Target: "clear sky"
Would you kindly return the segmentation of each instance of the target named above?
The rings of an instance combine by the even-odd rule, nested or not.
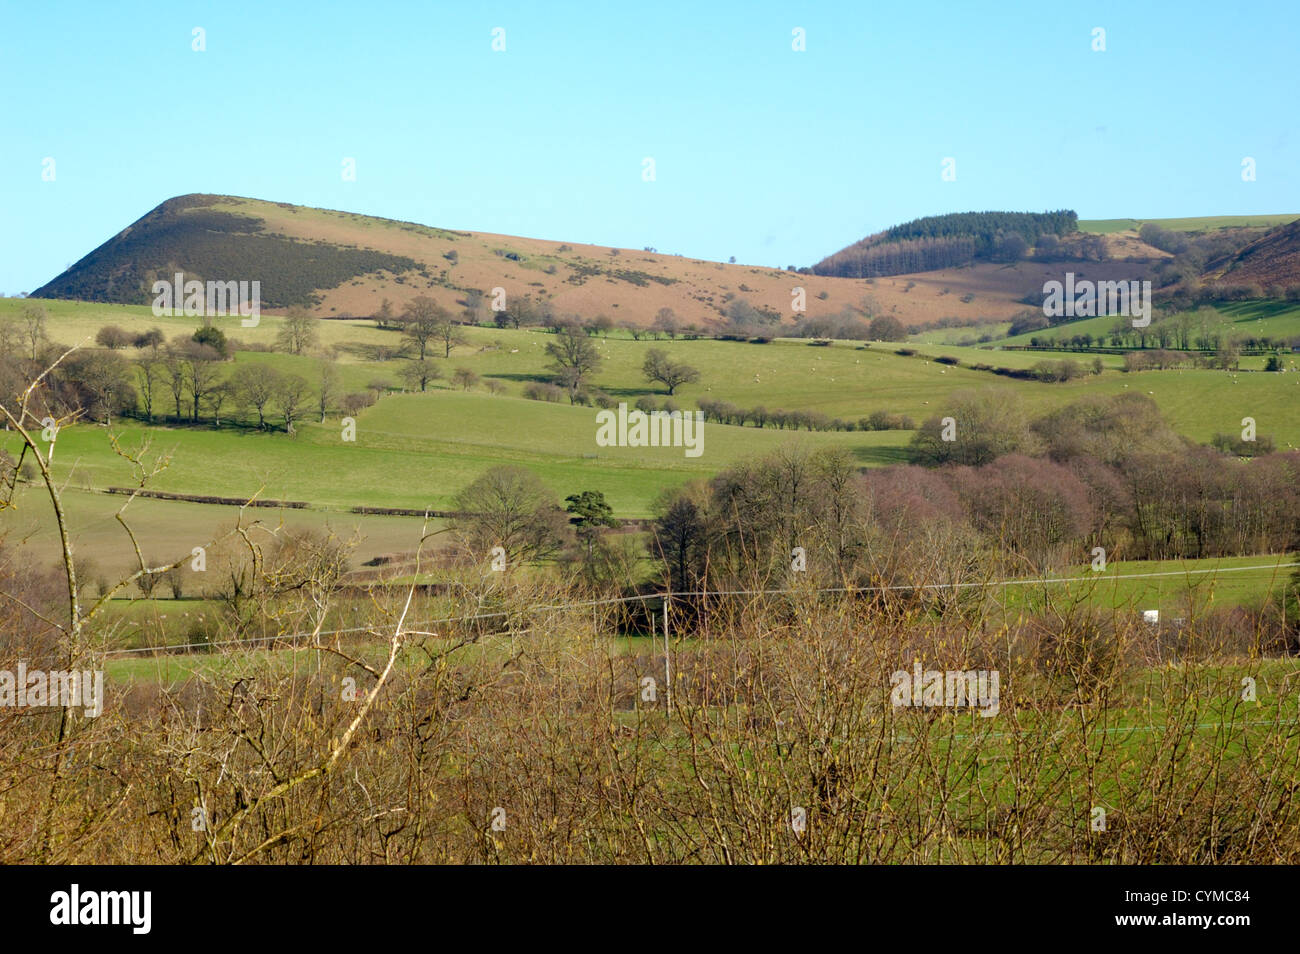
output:
[[[639,248],[770,266],[805,265],[879,228],[919,216],[953,211],[1074,209],[1084,218],[1300,212],[1299,3],[1279,2],[868,2],[593,3],[361,2],[150,3],[4,0],[0,8],[0,292],[34,289],[168,197],[191,192],[225,193],[360,212],[445,227]],[[1257,181],[1242,182],[1242,158],[1256,159]],[[956,181],[940,178],[943,158],[955,159]],[[342,180],[343,158],[356,161],[356,181]],[[1105,52],[1094,52],[1093,28],[1105,28]],[[806,51],[792,50],[794,28],[805,30]],[[193,51],[195,27],[205,30],[206,51]],[[505,51],[491,48],[496,27],[505,30]],[[646,157],[655,159],[655,181],[642,179]],[[53,158],[54,181],[41,178]]]

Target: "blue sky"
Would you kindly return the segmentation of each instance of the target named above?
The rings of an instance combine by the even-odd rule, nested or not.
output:
[[[1074,209],[1085,218],[1300,212],[1297,43],[1300,8],[1294,2],[1058,3],[556,3],[336,2],[86,3],[0,2],[0,292],[34,289],[168,197],[191,192],[227,193],[405,219],[437,226],[638,248],[772,266],[805,265],[879,228],[922,215],[953,211]],[[1257,181],[1242,182],[1241,161],[1256,159]],[[1106,29],[1106,52],[1092,51],[1093,27]],[[356,182],[342,181],[343,157],[356,159]],[[940,178],[944,157],[956,160],[956,182]],[[794,27],[806,30],[806,52],[791,50]],[[495,27],[505,28],[505,52],[491,49]],[[192,50],[194,27],[205,30],[206,51]],[[655,159],[655,182],[642,180],[645,157]],[[55,181],[42,180],[45,158],[54,158]]]

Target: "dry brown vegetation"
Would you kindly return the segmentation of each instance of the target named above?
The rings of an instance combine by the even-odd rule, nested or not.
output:
[[[457,527],[449,600],[384,580],[344,597],[345,544],[326,536],[249,526],[242,517],[210,546],[210,569],[224,594],[220,622],[178,677],[165,650],[110,682],[100,716],[72,707],[0,708],[0,863],[611,863],[948,862],[1294,863],[1300,860],[1295,665],[1274,655],[1275,618],[1202,614],[1165,630],[1048,597],[1043,612],[999,620],[977,590],[931,584],[980,580],[966,541],[940,532],[913,554],[885,552],[894,585],[830,593],[825,568],[776,589],[745,525],[732,535],[731,592],[676,593],[658,613],[653,599],[625,597],[626,566],[616,549],[596,546],[607,572],[539,573],[528,567],[488,570],[472,527]],[[67,540],[58,572],[34,573],[11,548],[0,552],[0,671],[98,669],[116,646],[114,628],[82,594],[84,571]],[[900,707],[890,685],[916,664],[927,670],[997,671],[1001,688],[994,706]],[[808,551],[844,548],[853,535],[840,467],[828,466],[807,482],[823,515]],[[2,409],[37,468],[60,523],[62,498],[31,412],[33,387]],[[666,619],[671,641],[642,641],[623,652],[617,637],[654,619]],[[782,541],[796,511],[772,509],[763,531]],[[785,473],[802,473],[808,462],[795,455],[774,462]],[[345,633],[329,629],[330,611],[346,604]],[[141,561],[127,582],[171,571],[146,565]]]
[[[997,631],[948,626],[804,595],[719,606],[706,639],[675,653],[671,712],[659,652],[612,655],[607,645],[609,622],[586,611],[531,613],[556,591],[511,583],[490,594],[512,622],[488,636],[472,625],[412,631],[401,620],[403,600],[376,607],[370,643],[320,640],[310,651],[226,655],[203,676],[179,685],[150,680],[115,694],[100,719],[73,718],[60,740],[57,713],[0,712],[4,862],[323,863],[606,863],[953,862],[1294,863],[1300,859],[1296,742],[1290,713],[1237,702],[1238,676],[1193,661],[1240,649],[1191,630],[1165,645],[1137,628],[1068,613]],[[889,675],[917,658],[928,668],[997,668],[1003,685],[1000,714],[891,707]],[[39,646],[10,646],[3,661],[47,659]],[[1268,680],[1255,662],[1244,667],[1272,692],[1294,694],[1295,685]],[[1183,665],[1145,670],[1173,654]],[[647,676],[659,682],[653,702],[644,695]],[[1095,830],[1096,807],[1106,811],[1105,830]]]
[[[850,308],[894,316],[910,329],[948,319],[960,322],[1008,320],[1025,307],[1023,301],[1068,267],[1082,277],[1126,280],[1147,275],[1141,260],[1165,255],[1130,238],[1100,237],[1113,262],[984,264],[870,280],[837,278],[786,271],[786,265],[729,264],[656,252],[479,232],[454,231],[348,213],[225,196],[188,196],[170,200],[180,214],[232,214],[260,221],[258,235],[377,252],[417,262],[419,269],[395,274],[385,271],[358,276],[330,289],[319,289],[320,303],[311,311],[319,317],[374,316],[387,298],[397,312],[419,296],[428,296],[439,306],[459,315],[471,289],[484,293],[501,286],[511,301],[527,296],[547,303],[554,313],[606,318],[620,325],[650,327],[661,309],[671,309],[680,323],[706,329],[721,322],[724,308],[737,299],[783,316],[790,325],[798,316],[834,316]],[[792,290],[804,288],[807,312],[792,311]],[[190,262],[191,270],[204,271],[204,261]],[[270,285],[263,292],[274,299]]]

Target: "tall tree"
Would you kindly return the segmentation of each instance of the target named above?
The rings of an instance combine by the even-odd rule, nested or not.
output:
[[[147,355],[136,362],[136,373],[139,384],[139,392],[147,423],[153,421],[154,403],[157,392],[157,388],[161,381],[163,370],[161,361],[156,357]]]
[[[233,396],[233,389],[229,383],[222,382],[209,389],[204,396],[204,402],[213,417],[214,423],[219,429],[221,423],[221,409]]]
[[[182,420],[182,401],[186,393],[188,377],[187,364],[184,358],[183,350],[187,340],[179,336],[167,349],[163,362],[166,383],[174,400],[176,421]]]
[[[46,324],[46,311],[43,305],[35,304],[29,304],[23,307],[24,335],[29,347],[29,357],[35,361],[39,355],[40,347],[47,339]]]
[[[438,366],[428,359],[415,359],[406,363],[402,370],[402,375],[409,388],[417,388],[422,392],[426,390],[429,382],[440,378],[442,373]]]
[[[672,308],[668,307],[663,307],[658,310],[652,326],[654,330],[665,335],[670,338],[675,338],[680,329],[680,322]]]
[[[324,423],[327,412],[338,396],[339,388],[339,371],[333,360],[325,359],[320,364],[318,398],[319,422]]]
[[[555,496],[532,471],[512,466],[497,466],[486,471],[455,497],[455,508],[461,515],[453,520],[453,526],[473,553],[485,558],[493,547],[501,547],[505,552],[508,566],[543,559],[556,553],[563,545],[566,521]]]
[[[241,408],[251,408],[257,411],[259,429],[266,428],[266,412],[280,389],[281,372],[272,367],[261,365],[243,364],[236,368],[231,380],[236,400]]]
[[[276,336],[277,345],[283,350],[296,355],[300,355],[319,345],[319,320],[305,309],[298,307],[288,311]]]
[[[579,494],[571,495],[565,498],[566,505],[565,509],[570,515],[569,522],[574,528],[577,534],[586,544],[589,556],[591,556],[595,539],[600,530],[619,526],[619,521],[614,518],[612,510],[601,491],[584,491]]]
[[[300,375],[293,373],[282,373],[272,399],[283,420],[286,430],[292,432],[294,423],[299,417],[305,407],[309,406],[308,401],[311,391],[309,382]]]
[[[435,331],[435,336],[442,344],[444,348],[444,358],[449,358],[451,350],[455,347],[462,346],[468,342],[460,325],[455,322],[449,314],[446,319],[439,322]]]
[[[673,360],[662,349],[650,348],[647,353],[642,368],[643,373],[647,380],[664,384],[667,388],[670,396],[675,393],[676,388],[684,384],[697,382],[700,377],[699,371],[693,367]]]
[[[582,330],[574,326],[567,326],[559,329],[554,336],[554,340],[546,345],[546,352],[552,359],[550,367],[557,373],[562,384],[568,388],[571,403],[573,403],[584,381],[601,368],[602,360],[597,347]]]
[[[418,350],[418,357],[420,361],[426,359],[428,346],[431,341],[441,336],[441,329],[451,322],[451,315],[434,300],[427,296],[418,296],[406,305],[400,318],[403,336],[415,344]]]
[[[201,403],[208,391],[219,383],[221,377],[220,366],[220,356],[214,348],[202,344],[192,343],[181,351],[185,366],[192,406],[192,422],[198,422]]]

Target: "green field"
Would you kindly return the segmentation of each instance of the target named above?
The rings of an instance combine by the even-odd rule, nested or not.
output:
[[[1264,215],[1215,216],[1141,219],[1122,218],[1118,219],[1078,220],[1079,231],[1097,234],[1107,234],[1138,229],[1144,224],[1155,224],[1167,230],[1185,232],[1198,232],[1226,228],[1269,228],[1291,222],[1300,216],[1296,214]]]
[[[234,525],[239,508],[178,501],[139,498],[130,503],[125,516],[148,562],[169,563],[213,539],[221,529]],[[421,518],[302,510],[260,508],[246,512],[245,525],[256,521],[269,529],[282,525],[288,529],[331,531],[343,540],[354,541],[353,563],[360,564],[380,555],[409,551],[418,542],[422,523]],[[135,567],[134,551],[126,531],[114,517],[128,498],[69,486],[63,494],[63,503],[73,529],[72,542],[78,554],[93,561],[109,577]],[[9,543],[21,543],[25,551],[41,562],[53,565],[58,557],[58,539],[50,505],[42,487],[22,487],[16,497],[16,508],[7,512],[0,522]]]
[[[454,390],[443,380],[424,393],[389,393],[356,417],[356,441],[343,441],[338,414],[298,424],[296,435],[260,432],[250,426],[147,427],[134,420],[113,425],[123,446],[171,456],[171,465],[149,485],[161,491],[305,501],[311,510],[285,512],[289,525],[330,526],[345,536],[358,531],[365,539],[359,558],[406,548],[418,532],[418,519],[346,515],[351,505],[448,509],[457,493],[490,465],[514,463],[534,470],[560,497],[583,490],[602,490],[620,518],[647,516],[658,493],[795,440],[811,446],[843,445],[866,467],[903,461],[910,431],[801,432],[706,424],[702,457],[689,458],[681,448],[597,447],[595,408],[526,400],[520,395],[530,381],[546,380],[545,331],[469,328],[468,343],[439,364],[449,373],[461,365],[502,384],[503,394]],[[1280,449],[1300,446],[1300,375],[1251,373],[1248,358],[1240,374],[1190,369],[1120,374],[1121,356],[1103,355],[1104,372],[1062,384],[1016,381],[968,367],[972,363],[1025,368],[1050,358],[1074,358],[1090,366],[1090,356],[909,343],[921,355],[899,356],[897,344],[838,342],[826,348],[788,338],[761,344],[708,340],[647,341],[615,336],[596,339],[605,363],[592,382],[619,401],[664,394],[644,380],[639,369],[648,348],[657,347],[701,370],[701,381],[681,389],[675,400],[685,409],[706,396],[742,406],[813,410],[855,421],[879,409],[919,421],[944,414],[944,399],[953,392],[997,388],[1034,415],[1091,394],[1118,394],[1132,388],[1151,395],[1176,430],[1199,442],[1239,428],[1242,416],[1251,416]],[[99,491],[133,484],[132,468],[113,452],[105,426],[77,423],[60,431],[54,469],[65,483],[79,543],[107,564],[121,566],[131,558],[128,542],[112,517],[123,499]],[[185,552],[234,518],[232,508],[139,499],[130,508],[150,553]],[[398,335],[359,321],[322,321],[322,337],[340,351],[345,390],[362,389],[378,378],[398,387],[400,360],[367,361],[368,348],[397,348]],[[92,336],[101,323],[112,322],[135,328],[163,324],[147,308],[48,302],[51,338],[64,342]],[[27,540],[42,559],[55,557],[47,503],[26,490],[2,526],[12,539]],[[1259,303],[1218,309],[1231,328],[1300,329],[1300,309]],[[314,382],[318,359],[243,350],[226,367],[252,362],[293,370]],[[266,317],[258,329],[230,328],[236,338],[272,342],[277,319]],[[196,320],[169,319],[168,333],[194,329]],[[0,299],[0,316],[17,314],[23,302]],[[947,354],[967,367],[944,367],[931,359]],[[270,523],[280,520],[278,511],[260,510],[253,515]],[[13,451],[16,437],[5,435],[0,445]]]
[[[990,617],[1012,623],[1021,614],[1080,605],[1131,615],[1157,609],[1165,621],[1190,618],[1211,610],[1237,606],[1259,608],[1268,600],[1278,598],[1296,566],[1292,555],[1257,556],[1192,560],[1148,561],[1112,561],[1102,573],[1076,566],[1039,582],[1025,581],[986,589],[993,609]],[[111,600],[104,610],[105,619],[113,622],[111,644],[125,648],[182,644],[192,641],[192,627],[203,628],[205,618],[213,618],[218,605],[213,601],[190,597],[182,600],[125,598]],[[160,664],[146,654],[116,656],[110,661],[110,673],[126,676],[155,671],[161,664],[167,673],[203,671],[228,664],[227,656],[195,653],[180,663],[172,656]],[[617,651],[657,652],[659,644],[647,637],[625,636],[614,639]],[[441,617],[457,613],[454,604],[433,601],[416,609],[417,616]],[[346,628],[353,622],[338,615],[346,606],[345,600],[328,618],[324,629]],[[274,651],[274,656],[288,660],[303,653],[288,649]],[[679,641],[679,648],[689,649],[695,641]],[[382,643],[374,643],[374,652],[382,652]]]
[[[1227,340],[1237,337],[1258,337],[1283,338],[1300,337],[1300,305],[1292,302],[1244,302],[1218,305],[1201,309],[1192,314],[1192,334],[1219,333]],[[1095,338],[1108,336],[1115,323],[1128,319],[1105,316],[1077,320],[995,341],[995,345],[1028,345],[1031,339],[1069,338],[1078,335],[1090,334]]]
[[[1060,575],[1069,582],[1020,585],[994,591],[994,599],[1009,609],[1041,610],[1050,601],[1059,606],[1077,602],[1132,611],[1159,610],[1163,619],[1185,617],[1219,606],[1260,606],[1268,597],[1278,595],[1294,571],[1292,555],[1230,557],[1214,559],[1154,561],[1110,561],[1103,572],[1093,572],[1090,567]]]

